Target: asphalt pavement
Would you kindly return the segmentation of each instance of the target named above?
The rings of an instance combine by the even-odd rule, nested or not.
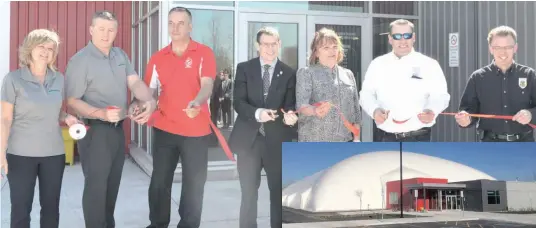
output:
[[[458,221],[438,222],[416,223],[399,224],[385,225],[363,226],[343,227],[336,227],[339,228],[356,228],[360,227],[381,228],[536,228],[536,225],[530,225],[518,223],[498,221],[492,220],[474,220],[472,221]]]

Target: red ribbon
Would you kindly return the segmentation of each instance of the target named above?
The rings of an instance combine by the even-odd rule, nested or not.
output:
[[[228,159],[232,161],[236,161],[230,148],[225,138],[222,134],[219,129],[212,121],[209,114],[207,112],[203,112],[203,113],[207,113],[209,115],[205,115],[209,121],[210,123],[210,125],[216,136],[218,140]]]
[[[343,114],[339,107],[327,101],[323,101],[319,102],[312,104],[313,106],[318,107],[324,104],[328,104],[336,109],[338,114],[339,114],[344,125],[348,130],[354,134],[354,136],[359,137],[360,133],[360,129],[358,128],[346,119]],[[304,110],[309,107],[303,107],[299,109],[294,113],[300,113],[304,111]],[[284,113],[286,112],[282,109],[280,110]]]
[[[502,115],[481,114],[480,114],[464,114],[473,117],[479,118],[498,119],[508,120],[512,120],[514,116]],[[439,114],[446,115],[450,115],[455,116],[459,114],[457,113],[452,113],[444,112]],[[527,124],[533,128],[536,128],[536,125],[534,124],[529,124],[531,123]]]

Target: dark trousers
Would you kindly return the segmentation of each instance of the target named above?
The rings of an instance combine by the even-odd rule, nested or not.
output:
[[[425,131],[424,133],[420,133],[415,135],[407,136],[406,137],[399,135],[398,134],[398,138],[396,134],[386,132],[380,129],[378,129],[378,131],[380,135],[381,142],[430,142],[431,140],[431,128],[425,128],[418,131]]]
[[[212,98],[210,101],[210,107],[211,119],[213,123],[217,126],[217,122],[219,118],[220,114],[221,107],[221,103],[219,100],[219,98]],[[209,145],[212,146],[218,146],[219,144],[218,140],[215,134],[211,134],[213,135],[209,136]]]
[[[505,139],[499,139],[490,134],[487,134],[482,131],[479,131],[480,141],[481,142],[535,142],[534,135],[532,132],[528,133],[527,133],[524,135],[518,140],[512,141],[508,141]]]
[[[229,126],[231,123],[231,103],[231,99],[229,98],[224,98],[224,99],[221,104],[222,115],[223,123],[224,127],[229,127]]]
[[[90,128],[84,138],[78,142],[80,158],[85,179],[84,186],[82,204],[86,228],[111,228],[115,227],[114,213],[120,184],[125,157],[125,138],[122,123],[117,125],[97,120],[93,120],[89,122]]]
[[[217,122],[219,118],[221,107],[221,103],[219,100],[219,98],[214,98],[210,100],[210,105],[211,119],[214,124],[217,124]]]
[[[281,143],[269,143],[264,136],[258,134],[250,151],[244,151],[238,155],[237,163],[241,190],[241,199],[239,228],[257,228],[257,212],[258,190],[260,186],[261,176],[261,169],[264,168],[267,178],[268,186],[270,193],[270,208],[271,228],[278,228],[282,227],[282,221],[281,217],[282,209],[282,187],[281,180],[282,182],[281,171],[282,147]]]
[[[200,227],[203,202],[204,188],[207,177],[208,153],[207,136],[199,137],[187,137],[169,133],[156,128],[154,128],[155,149],[153,156],[153,168],[151,180],[149,188],[149,206],[150,212],[149,217],[152,224],[147,228],[168,228],[170,221],[170,210],[172,183],[179,158],[180,158],[182,167],[182,181],[179,214],[181,218],[177,228],[196,228]]]
[[[59,228],[59,208],[61,188],[65,164],[65,155],[52,156],[46,157],[30,157],[7,154],[6,157],[9,165],[7,177],[9,182],[11,206],[11,228],[30,228],[30,214],[32,210],[32,205],[34,197],[34,191],[37,177],[39,180],[39,198],[41,207],[40,216],[40,228]]]

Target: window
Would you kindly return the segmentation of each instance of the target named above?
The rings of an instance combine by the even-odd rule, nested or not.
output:
[[[279,9],[292,10],[305,11],[309,10],[314,11],[322,11],[341,12],[362,13],[367,11],[368,2],[362,1],[241,1],[239,3],[239,7],[255,8],[272,9]]]
[[[140,18],[139,11],[140,9],[139,8],[140,2],[136,1],[135,3],[134,1],[134,6],[133,17],[134,15],[133,20],[134,18],[133,23],[136,23],[139,19]]]
[[[487,191],[488,203],[489,204],[500,204],[500,196],[499,191]]]
[[[389,204],[397,204],[399,203],[398,200],[399,202],[398,197],[398,193],[396,192],[390,192],[389,195]]]
[[[137,72],[141,77],[143,72],[140,72],[139,59],[140,52],[139,47],[139,34],[140,30],[139,26],[136,25],[133,29],[134,30],[133,35],[132,44],[133,42],[132,49],[133,47],[132,54],[132,63],[136,72]],[[138,131],[139,125],[132,121],[135,124],[131,125],[134,127],[131,129],[132,135],[132,141],[137,144],[139,144],[139,140],[138,136],[139,130]],[[135,2],[135,6],[134,17],[135,18],[138,18],[138,14],[139,10],[138,6],[138,2]],[[136,23],[137,19],[133,22]]]
[[[234,52],[235,54],[234,45],[235,30],[234,23],[234,12],[229,10],[217,10],[195,9],[190,9],[192,16],[192,25],[193,29],[191,35],[192,39],[207,46],[213,50],[216,61],[216,76],[219,77],[219,72],[226,70],[229,74],[230,79],[232,80],[234,75]],[[220,150],[215,150],[215,152],[209,152],[209,161],[220,161],[226,158],[224,156],[222,159]],[[221,109],[216,109],[211,112],[214,123],[216,124],[220,123],[220,127],[223,123],[223,120],[219,114]],[[234,109],[232,109],[232,97],[231,100],[231,104],[230,121],[229,125],[232,126],[234,119]],[[211,146],[218,146],[217,142],[215,137],[211,137]],[[216,78],[215,85],[221,86],[221,79]],[[214,100],[210,99],[209,102],[215,104]],[[234,82],[231,86],[231,91],[233,86]]]
[[[217,72],[226,68],[231,73],[234,65],[234,12],[230,11],[192,9],[193,25],[193,30],[191,35],[193,39],[211,48],[215,54],[217,67]]]
[[[179,4],[187,4],[198,5],[217,6],[234,6],[234,1],[174,1],[173,0],[172,5]]]
[[[147,59],[147,63],[149,61],[150,57],[151,56],[160,49],[159,44],[160,37],[159,26],[159,16],[158,12],[151,15],[150,18],[150,45],[149,47],[150,49],[149,53],[150,55]]]

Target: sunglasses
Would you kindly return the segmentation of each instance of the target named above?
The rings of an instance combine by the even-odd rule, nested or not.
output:
[[[406,40],[408,40],[412,38],[413,34],[414,33],[406,33],[400,34],[402,33],[398,33],[394,34],[391,34],[391,37],[395,40],[401,40],[403,38]]]

